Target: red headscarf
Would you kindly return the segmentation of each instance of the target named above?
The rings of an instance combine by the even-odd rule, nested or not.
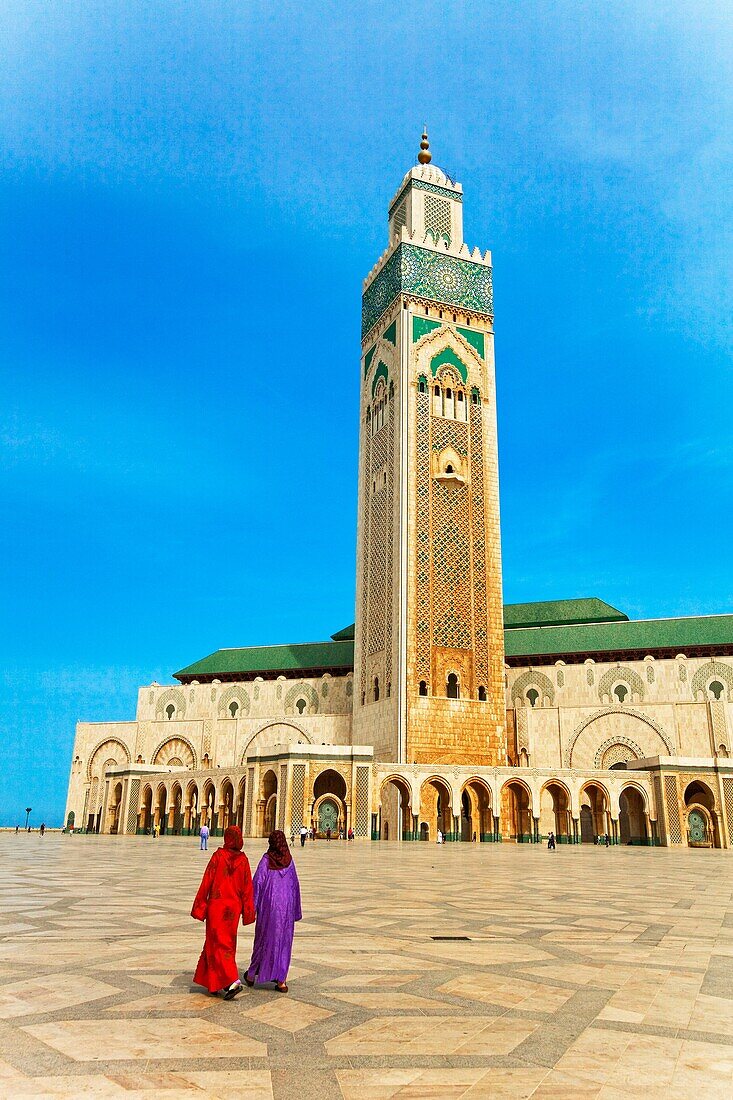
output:
[[[289,850],[285,834],[280,830],[276,830],[270,834],[269,839],[268,857],[270,869],[283,869],[288,867],[292,861],[292,856]]]
[[[228,826],[224,833],[224,848],[228,850],[240,852],[243,847],[243,839],[241,829],[237,826]]]

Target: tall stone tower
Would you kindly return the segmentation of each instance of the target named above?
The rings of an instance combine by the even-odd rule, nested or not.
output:
[[[468,248],[463,239],[462,188],[432,163],[427,137],[424,133],[417,165],[407,173],[389,207],[389,246],[365,280],[363,289],[354,708],[354,743],[374,745],[376,758],[396,762],[506,764],[503,626],[494,361],[491,256]]]

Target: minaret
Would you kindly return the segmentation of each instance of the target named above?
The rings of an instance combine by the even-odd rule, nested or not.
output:
[[[354,743],[373,745],[377,759],[406,763],[506,764],[503,638],[491,255],[469,250],[463,240],[462,187],[434,164],[425,131],[416,164],[405,176],[389,207],[389,246],[365,280],[363,289],[355,658]]]

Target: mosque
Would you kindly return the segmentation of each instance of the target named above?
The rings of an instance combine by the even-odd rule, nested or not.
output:
[[[464,243],[462,186],[433,164],[426,134],[415,165],[406,173],[388,208],[388,247],[368,274],[363,286],[355,624],[336,631],[328,641],[219,650],[175,672],[176,686],[141,686],[134,721],[77,725],[66,808],[66,827],[106,833],[194,834],[205,821],[216,835],[235,822],[251,837],[312,825],[319,834],[353,828],[357,840],[434,842],[439,829],[447,841],[539,843],[553,830],[561,844],[588,843],[607,833],[616,844],[729,848],[733,831],[733,614],[636,621],[597,597],[504,605],[502,597],[491,255]]]

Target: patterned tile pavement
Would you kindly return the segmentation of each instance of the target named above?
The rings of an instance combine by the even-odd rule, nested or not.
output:
[[[0,1097],[112,1097],[127,1100],[189,1100],[193,1097],[264,1100],[406,1100],[510,1097],[672,1100],[733,1098],[733,860],[728,852],[579,847],[556,850],[514,845],[355,845],[319,843],[296,851],[306,917],[298,927],[288,997],[261,987],[225,1004],[190,985],[203,931],[187,914],[206,859],[192,839],[0,835]],[[252,931],[241,930],[239,966],[247,963]],[[254,864],[264,844],[250,841],[246,850]]]

